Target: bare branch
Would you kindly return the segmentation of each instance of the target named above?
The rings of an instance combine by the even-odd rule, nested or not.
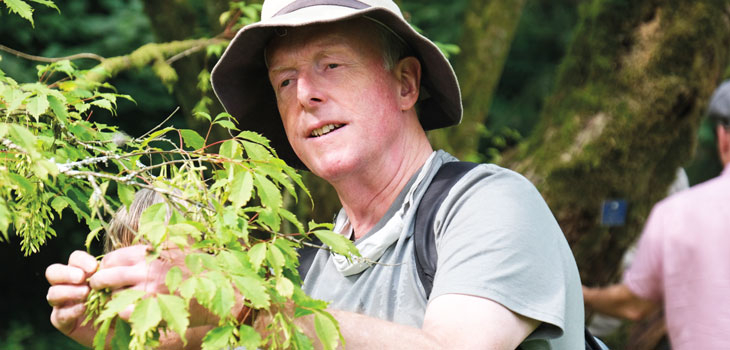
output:
[[[96,60],[101,62],[105,60],[105,58],[99,55],[92,53],[81,53],[63,57],[50,58],[39,56],[32,55],[21,52],[5,46],[0,44],[0,50],[5,51],[12,54],[24,59],[35,61],[51,63],[66,60],[87,59],[91,59]]]

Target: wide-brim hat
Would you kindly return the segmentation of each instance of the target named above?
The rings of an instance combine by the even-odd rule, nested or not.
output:
[[[730,123],[730,80],[726,80],[715,90],[710,100],[709,108],[707,113],[710,118],[721,119],[726,123]]]
[[[259,132],[269,139],[280,157],[290,165],[302,169],[307,169],[296,155],[288,142],[277,107],[274,91],[269,81],[265,58],[265,48],[278,28],[297,27],[322,23],[328,23],[360,17],[367,17],[385,26],[408,45],[411,52],[420,60],[422,68],[421,95],[419,102],[419,118],[424,131],[459,124],[462,116],[461,96],[456,76],[447,59],[434,43],[414,30],[405,20],[397,5],[389,0],[266,0],[263,5],[261,21],[242,28],[233,39],[212,71],[211,75],[212,87],[227,112],[238,120],[240,128]]]

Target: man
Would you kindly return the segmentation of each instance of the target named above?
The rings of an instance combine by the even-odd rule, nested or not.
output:
[[[397,6],[390,0],[321,0],[265,1],[261,21],[239,31],[212,73],[213,86],[224,107],[241,122],[242,128],[256,130],[268,137],[282,158],[327,180],[336,190],[344,208],[337,217],[335,230],[353,239],[366,260],[352,262],[324,251],[317,253],[303,285],[311,296],[332,302],[331,311],[338,321],[349,348],[382,348],[537,349],[582,349],[584,345],[582,301],[576,263],[554,218],[533,185],[516,173],[491,165],[478,165],[455,184],[434,219],[439,262],[430,297],[426,297],[414,264],[413,232],[414,213],[424,192],[440,166],[456,158],[431,148],[424,130],[457,124],[461,118],[460,91],[450,64],[433,43],[413,30],[405,21]],[[162,263],[143,264],[143,247],[111,252],[90,280],[93,288],[143,286],[148,290],[157,290],[146,268],[164,272]],[[73,266],[55,265],[48,295],[56,313],[66,312],[63,318],[51,316],[55,326],[79,340],[85,341],[70,308],[73,300],[50,293],[55,288],[70,285],[78,289],[76,299],[84,286],[55,277],[73,270]],[[89,261],[79,253],[73,259]]]
[[[715,123],[718,151],[725,169],[720,176],[669,197],[655,205],[644,228],[633,263],[625,274],[621,283],[602,288],[583,288],[586,305],[602,313],[634,320],[642,319],[659,303],[663,304],[672,349],[728,349],[730,329],[730,227],[730,113],[730,81],[725,81],[715,92],[711,100],[708,115]]]

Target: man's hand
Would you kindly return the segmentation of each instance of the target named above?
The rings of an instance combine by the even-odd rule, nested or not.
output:
[[[48,267],[46,271],[46,277],[51,285],[48,291],[47,300],[53,308],[51,315],[51,324],[66,335],[80,343],[90,347],[95,332],[90,323],[81,327],[84,316],[85,308],[84,303],[90,290],[87,280],[96,271],[98,264],[94,257],[82,251],[74,251],[69,258],[68,265],[54,264]]]

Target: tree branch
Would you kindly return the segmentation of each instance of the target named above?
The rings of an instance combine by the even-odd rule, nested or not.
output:
[[[5,46],[0,44],[0,50],[5,51],[12,54],[24,59],[35,61],[51,63],[66,60],[87,59],[91,59],[103,62],[105,58],[96,54],[92,53],[81,53],[63,57],[50,58],[39,56],[32,55],[21,52]]]

